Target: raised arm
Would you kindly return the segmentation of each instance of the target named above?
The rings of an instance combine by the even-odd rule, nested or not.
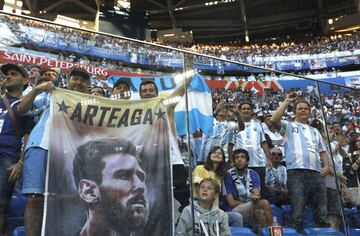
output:
[[[168,98],[168,99],[176,97],[181,96],[185,93],[185,89],[187,89],[187,88],[192,80],[192,75],[190,76],[185,77],[185,88],[184,87],[182,82],[178,87],[175,88],[175,89],[170,95]]]
[[[286,98],[285,99],[277,110],[275,111],[270,120],[275,126],[278,130],[280,129],[280,125],[281,119],[286,109],[289,105],[295,98],[296,96],[296,92],[292,92],[294,93],[287,94]]]
[[[26,96],[22,97],[17,109],[19,113],[24,113],[28,111],[31,107],[37,95],[44,91],[50,92],[51,91],[54,89],[55,89],[55,87],[52,81],[49,81],[38,85],[29,93]]]

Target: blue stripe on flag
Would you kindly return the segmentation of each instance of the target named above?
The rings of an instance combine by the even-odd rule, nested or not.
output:
[[[201,129],[203,133],[209,135],[210,137],[213,131],[213,116],[204,116],[204,115],[200,113],[198,109],[192,109],[189,113],[189,118],[190,134],[194,133],[197,129]],[[177,111],[179,112],[175,112],[174,117],[176,121],[176,126],[179,137],[180,136],[186,135],[186,112],[184,111]]]
[[[197,129],[201,129],[203,133],[210,137],[212,136],[213,132],[213,125],[212,104],[211,91],[207,85],[205,81],[201,75],[195,74],[192,79],[192,80],[188,89],[188,98],[189,118],[190,134],[194,133]],[[181,136],[186,135],[186,115],[185,102],[183,98],[175,109],[174,117],[178,135]]]
[[[199,92],[204,92],[211,93],[211,91],[205,81],[202,77],[201,75],[197,74],[196,73],[193,77],[189,87],[189,90],[193,90]]]

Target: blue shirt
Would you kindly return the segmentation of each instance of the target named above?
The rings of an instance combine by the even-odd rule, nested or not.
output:
[[[231,173],[230,172],[235,168],[231,168],[228,172],[224,178],[223,193],[225,196],[229,194],[233,195],[234,200],[240,201],[244,201],[244,199],[241,199],[240,195],[246,195],[246,193],[239,193],[237,188],[232,177]],[[248,169],[250,174],[249,173],[252,184],[252,189],[260,189],[260,179],[258,174],[254,171],[250,169]],[[227,201],[223,201],[225,202],[222,202],[222,209],[223,209],[227,211],[231,211],[232,209],[233,208],[228,205]],[[244,185],[244,186],[248,186],[246,184],[246,176],[241,176],[240,179]]]
[[[265,176],[265,183],[269,185],[270,186],[277,188],[283,188],[286,184],[287,180],[287,176],[286,167],[285,167],[281,165],[277,167],[279,168],[272,167],[271,169],[267,168],[266,167]]]
[[[21,151],[22,143],[21,139],[19,138],[14,125],[12,121],[4,103],[2,99],[0,99],[0,157],[9,157],[18,159]],[[14,113],[16,120],[18,126],[20,130],[22,136],[24,136],[26,132],[30,131],[32,127],[33,123],[32,119],[28,117],[20,115],[17,111],[17,107],[19,103],[19,99],[8,95],[5,97],[7,97]]]

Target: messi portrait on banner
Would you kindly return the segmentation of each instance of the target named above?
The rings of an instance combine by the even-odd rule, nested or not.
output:
[[[44,221],[42,235],[60,236],[67,235],[97,235],[101,236],[114,235],[172,235],[172,212],[171,173],[169,138],[170,132],[166,113],[160,99],[149,99],[142,101],[114,100],[58,89],[52,93],[51,106],[51,131],[47,177]]]

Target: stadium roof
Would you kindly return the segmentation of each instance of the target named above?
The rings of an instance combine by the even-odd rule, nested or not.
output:
[[[360,0],[298,0],[294,1],[288,0],[126,0],[131,2],[131,11],[147,12],[150,29],[162,30],[175,28],[193,32],[194,41],[215,41],[244,40],[247,31],[251,40],[258,38],[283,37],[309,34],[318,35],[324,33],[326,19],[353,14],[359,11]],[[49,0],[24,0],[23,8],[30,11],[32,16],[54,20],[58,14],[84,20],[94,20],[98,9],[110,9],[118,4],[118,0],[61,0],[57,1]]]
[[[161,29],[180,28],[184,31],[192,31],[194,39],[200,41],[218,40],[244,39],[246,30],[248,31],[250,39],[283,36],[291,34],[323,34],[323,29],[320,23],[330,18],[357,13],[356,0],[298,0],[294,1],[288,0],[131,0],[131,6],[133,10],[144,10],[149,12],[149,23],[152,29],[163,30]]]

